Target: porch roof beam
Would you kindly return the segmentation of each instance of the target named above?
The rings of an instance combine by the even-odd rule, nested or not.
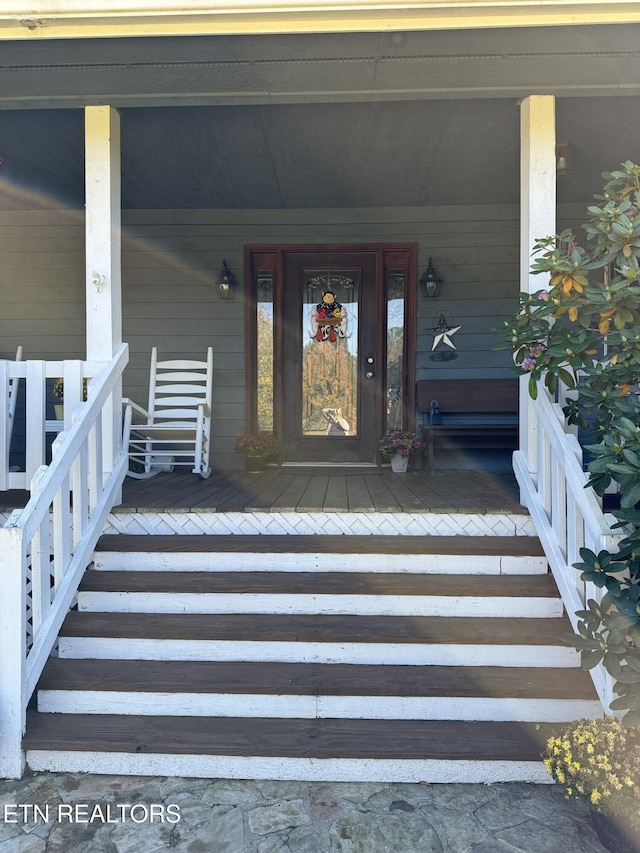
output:
[[[433,30],[624,23],[640,22],[640,7],[636,0],[492,0],[342,0],[336,3],[320,0],[175,0],[36,0],[8,0],[0,13],[0,40],[20,39],[103,38],[107,37],[226,34],[315,33]]]

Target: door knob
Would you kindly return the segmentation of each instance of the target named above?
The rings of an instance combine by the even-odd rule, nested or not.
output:
[[[368,378],[373,378],[374,374],[372,371],[367,371],[365,375],[367,379]]]

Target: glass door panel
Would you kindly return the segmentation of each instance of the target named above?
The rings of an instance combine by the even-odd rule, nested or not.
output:
[[[306,272],[302,316],[302,382],[301,431],[304,436],[328,436],[339,438],[358,436],[358,354],[359,284],[358,274],[353,272],[328,273],[318,270]]]

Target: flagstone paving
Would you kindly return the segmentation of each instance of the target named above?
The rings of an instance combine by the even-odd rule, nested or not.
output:
[[[317,783],[213,780],[166,777],[130,777],[35,773],[17,781],[0,780],[0,853],[160,853],[168,850],[187,853],[604,853],[592,827],[588,810],[565,800],[561,787],[513,783],[489,785],[439,784]]]

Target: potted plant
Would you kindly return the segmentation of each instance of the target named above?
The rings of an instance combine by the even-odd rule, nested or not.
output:
[[[556,736],[550,738],[542,757],[547,771],[566,789],[566,797],[586,803],[592,811],[593,823],[601,843],[613,853],[635,853],[640,850],[640,727],[625,727],[612,716],[597,719],[582,719],[568,725]]]
[[[253,472],[264,470],[268,461],[276,456],[278,451],[278,443],[272,434],[266,433],[249,433],[237,438],[234,447],[235,451],[239,453],[245,457],[245,464],[248,471]]]
[[[386,433],[384,437],[380,440],[378,445],[383,459],[390,461],[393,473],[402,473],[406,472],[408,464],[409,456],[418,452],[424,447],[424,443],[421,437],[415,433],[395,430]]]

